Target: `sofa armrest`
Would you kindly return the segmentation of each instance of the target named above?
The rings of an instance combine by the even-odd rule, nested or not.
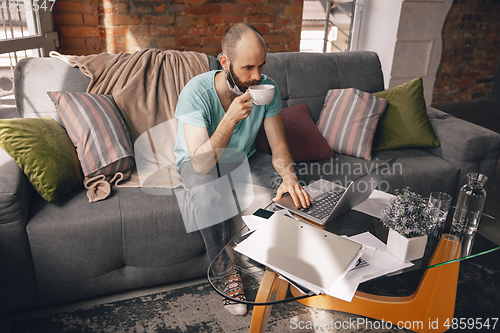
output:
[[[460,170],[456,192],[453,194],[456,199],[460,187],[467,183],[467,173],[474,172],[485,174],[491,180],[486,183],[486,192],[491,188],[500,152],[500,134],[458,118],[452,116],[446,113],[431,107],[427,107],[430,122],[440,143],[440,147],[432,148],[425,148],[430,152],[457,166]]]
[[[30,186],[29,181],[21,169],[13,159],[0,147],[0,225],[17,221],[22,221],[26,224],[28,215]]]
[[[37,298],[33,264],[26,228],[28,220],[28,210],[30,198],[31,185],[19,166],[0,147],[0,312],[12,311],[18,309],[37,305]]]

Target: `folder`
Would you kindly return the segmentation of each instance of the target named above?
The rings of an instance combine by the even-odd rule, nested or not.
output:
[[[273,214],[267,221],[262,223],[253,233],[235,247],[236,251],[274,270],[278,273],[317,294],[327,293],[337,280],[342,279],[349,270],[355,266],[362,253],[362,245],[311,225],[285,216],[281,214]]]

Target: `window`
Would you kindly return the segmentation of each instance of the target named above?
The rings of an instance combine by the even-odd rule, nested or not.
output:
[[[304,0],[300,48],[301,52],[334,52],[354,50],[353,40],[357,37],[355,35],[357,31],[353,30],[360,24],[355,24],[360,18],[360,2],[355,0]]]
[[[23,58],[48,56],[48,53],[56,48],[58,43],[57,33],[53,31],[52,10],[56,0],[0,0],[0,110],[15,107],[13,71],[18,62]]]

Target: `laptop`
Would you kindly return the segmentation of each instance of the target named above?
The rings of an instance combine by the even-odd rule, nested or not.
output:
[[[318,224],[323,225],[339,216],[354,207],[368,198],[389,171],[396,158],[379,165],[355,180],[350,182],[347,187],[341,185],[324,179],[320,179],[304,187],[314,200],[308,208],[297,208],[288,194],[275,202],[279,207],[284,208],[302,217]]]

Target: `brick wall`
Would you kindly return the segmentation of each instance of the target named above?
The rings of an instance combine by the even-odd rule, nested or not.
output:
[[[475,100],[489,96],[492,92],[495,75],[500,62],[500,2],[493,0],[455,0],[445,21],[442,34],[443,42],[443,50],[441,63],[438,70],[433,93],[433,104]]]
[[[68,54],[78,54],[83,55],[102,52],[116,53],[121,52],[132,52],[145,48],[192,50],[214,55],[219,54],[222,35],[230,25],[239,22],[244,22],[254,25],[263,35],[270,52],[299,51],[303,0],[145,0],[89,0],[85,1],[65,0],[57,0],[53,14],[55,28],[59,35],[60,43],[59,53]]]

